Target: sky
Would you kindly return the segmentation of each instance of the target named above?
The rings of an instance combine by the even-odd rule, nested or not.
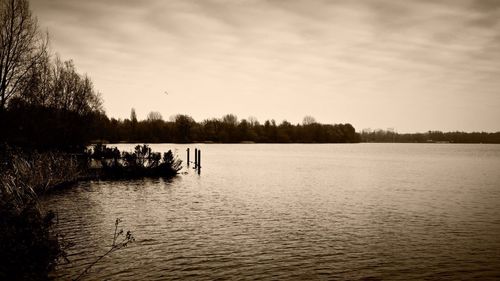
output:
[[[198,0],[31,0],[31,7],[42,28],[49,31],[52,50],[65,59],[73,59],[78,70],[92,77],[95,87],[102,95],[108,117],[128,118],[133,107],[141,120],[151,111],[159,111],[166,120],[175,113],[188,114],[198,121],[231,113],[242,119],[252,116],[262,122],[268,119],[298,123],[308,114],[321,123],[350,123],[359,131],[366,128],[393,128],[399,132],[424,132],[430,130],[455,131],[500,131],[500,1],[493,0]]]

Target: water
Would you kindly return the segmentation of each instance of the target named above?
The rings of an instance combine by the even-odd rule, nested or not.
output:
[[[185,173],[169,181],[157,179],[111,182],[87,182],[44,198],[46,207],[56,210],[59,216],[59,229],[74,246],[69,251],[71,264],[59,267],[54,274],[57,280],[67,280],[75,276],[86,266],[107,250],[112,241],[115,219],[119,217],[125,230],[131,230],[136,238],[135,243],[106,257],[94,267],[84,280],[173,280],[255,279],[372,280],[417,280],[500,279],[500,145],[406,144],[328,144],[324,145],[298,144],[209,144],[196,146],[202,149],[202,171],[200,177],[191,169],[183,169]],[[185,160],[185,149],[195,145],[151,145],[157,151],[176,148],[181,158]],[[132,145],[118,145],[129,150]]]

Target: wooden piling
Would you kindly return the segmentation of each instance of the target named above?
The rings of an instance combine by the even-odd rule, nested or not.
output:
[[[199,149],[195,148],[195,154],[194,152],[195,156],[195,160],[194,165],[195,163],[195,169],[198,165],[198,150]]]
[[[190,148],[188,148],[186,149],[187,153],[187,165],[189,168],[190,162]]]
[[[198,158],[197,156],[198,160],[198,167],[197,165],[198,169],[198,174],[200,174],[201,170],[201,150],[198,150]]]

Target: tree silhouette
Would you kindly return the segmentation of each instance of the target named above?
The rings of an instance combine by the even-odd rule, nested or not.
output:
[[[0,2],[0,112],[4,111],[8,101],[17,93],[23,90],[19,88],[25,84],[24,81],[28,77],[30,72],[43,58],[47,52],[47,36],[43,36],[39,30],[36,18],[32,16],[27,0],[5,0]]]
[[[316,120],[314,117],[308,115],[304,117],[303,120],[302,124],[305,125],[310,125],[318,122]]]
[[[147,119],[147,120],[151,122],[154,121],[158,121],[163,120],[163,118],[161,114],[162,113],[160,113],[156,111],[152,111],[148,114]]]
[[[136,112],[134,108],[132,108],[131,111],[130,115],[130,119],[132,123],[137,123],[138,119],[137,121],[137,117]]]

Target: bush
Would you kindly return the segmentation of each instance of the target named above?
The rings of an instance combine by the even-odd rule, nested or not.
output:
[[[111,178],[115,179],[120,178],[153,177],[168,177],[175,176],[182,167],[182,161],[174,156],[171,150],[164,153],[162,158],[161,153],[152,151],[148,145],[137,145],[133,152],[121,152],[116,148],[109,148],[104,145],[95,145],[88,153],[88,158],[92,161],[97,161],[100,165],[100,178]]]
[[[58,261],[66,255],[59,242],[58,236],[52,229],[55,217],[53,211],[43,215],[37,204],[33,201],[20,209],[9,203],[0,205],[0,280],[48,280],[48,273],[53,270]]]

